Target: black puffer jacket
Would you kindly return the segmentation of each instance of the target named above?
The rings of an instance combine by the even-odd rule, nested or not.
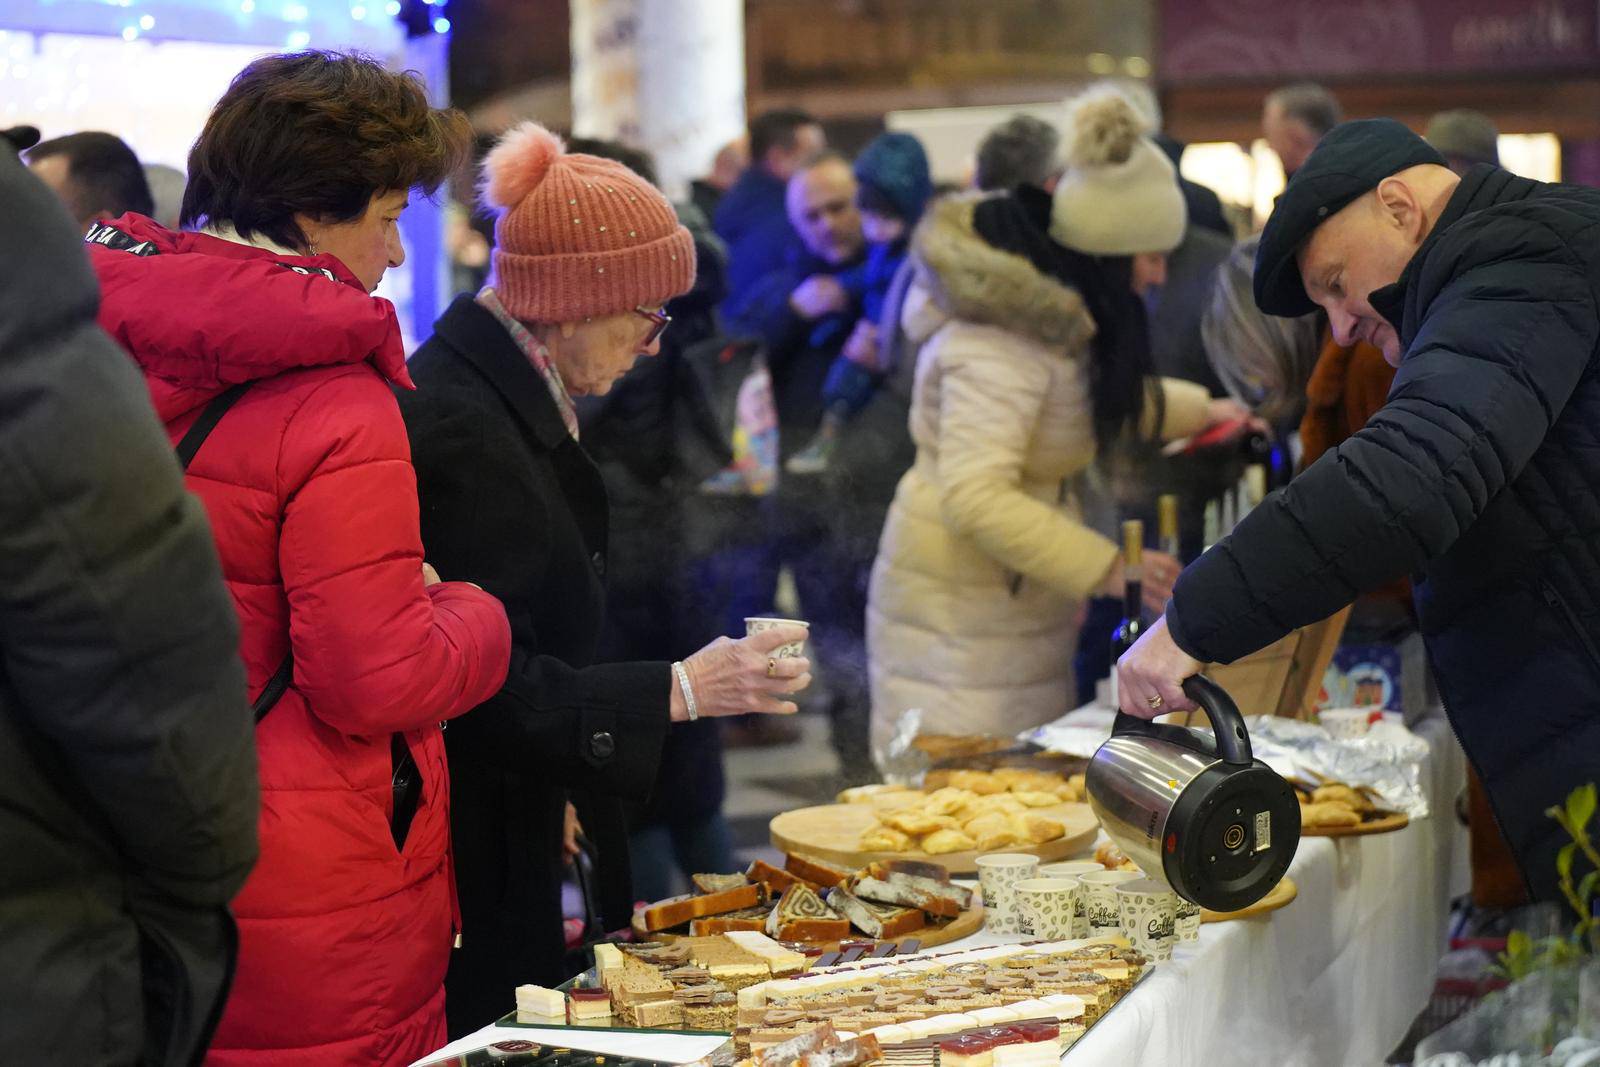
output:
[[[238,625],[200,502],[185,492],[180,470],[136,368],[94,322],[100,294],[80,241],[58,200],[0,143],[0,293],[0,962],[0,1060],[63,1063],[178,1065],[198,1063],[216,1023],[236,957],[236,932],[226,907],[257,859],[258,792],[253,727],[238,649]]]
[[[1168,610],[1168,625],[1179,646],[1204,661],[1229,662],[1407,572],[1414,573],[1420,622],[1452,722],[1487,791],[1503,830],[1537,899],[1558,899],[1554,855],[1566,838],[1544,811],[1581,783],[1600,779],[1600,236],[1600,190],[1534,182],[1485,165],[1469,172],[1398,283],[1372,294],[1372,303],[1395,324],[1406,353],[1385,407],[1357,434],[1323,457],[1184,573]]]

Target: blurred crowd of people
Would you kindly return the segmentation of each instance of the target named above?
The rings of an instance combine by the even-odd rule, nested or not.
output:
[[[1096,84],[1065,103],[1060,124],[1017,114],[982,138],[968,190],[939,187],[915,136],[885,131],[852,156],[829,147],[822,122],[799,109],[761,113],[675,205],[656,190],[651,159],[630,145],[558,136],[531,122],[477,145],[484,200],[454,214],[450,242],[462,291],[408,362],[392,306],[370,294],[406,256],[396,224],[410,197],[457,181],[476,150],[464,115],[431,107],[419,82],[357,57],[311,52],[254,61],[217,104],[182,172],[146,166],[113,133],[11,134],[29,170],[0,158],[7,246],[38,249],[33,264],[5,263],[5,371],[0,456],[28,491],[0,505],[0,637],[0,792],[5,841],[33,854],[26,879],[0,872],[0,942],[27,989],[9,985],[3,1038],[66,1048],[145,1047],[144,1062],[283,1063],[405,1063],[498,1016],[514,985],[568,975],[560,893],[564,858],[587,867],[600,929],[625,927],[634,901],[668,896],[688,872],[735,870],[721,749],[789,740],[799,692],[828,718],[843,785],[873,780],[904,713],[918,710],[923,731],[1012,735],[1081,704],[1106,671],[1124,572],[1113,524],[1180,495],[1184,548],[1144,555],[1143,594],[1158,615],[1199,542],[1204,503],[1239,478],[1238,440],[1266,434],[1307,463],[1356,432],[1384,402],[1395,370],[1374,346],[1331,329],[1325,313],[1272,317],[1251,299],[1257,241],[1211,190],[1184,178],[1152,93],[1130,83]],[[1292,176],[1343,116],[1325,88],[1296,84],[1266,98],[1261,132]],[[1426,135],[1455,168],[1495,162],[1495,130],[1481,115],[1449,112]],[[1380,592],[1375,626],[1412,625],[1405,588]],[[1161,444],[1218,429],[1213,451],[1169,458]],[[792,613],[809,625],[746,636],[746,619]],[[93,902],[81,923],[40,901],[71,892]],[[774,651],[805,637],[808,659]]]

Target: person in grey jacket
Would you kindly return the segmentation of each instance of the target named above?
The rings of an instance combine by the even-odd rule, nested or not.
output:
[[[233,968],[237,936],[226,906],[255,862],[258,797],[252,720],[237,648],[237,625],[201,504],[185,492],[176,460],[135,367],[95,323],[99,292],[71,220],[50,191],[17,161],[14,150],[38,135],[9,130],[0,142],[0,245],[12,251],[0,260],[0,962],[0,1058],[38,1056],[51,1063],[175,1065],[199,1063],[222,1008]]]

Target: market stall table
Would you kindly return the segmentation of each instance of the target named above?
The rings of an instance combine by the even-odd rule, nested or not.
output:
[[[1455,799],[1464,782],[1464,759],[1441,712],[1411,727],[1429,743],[1428,782],[1432,815],[1394,833],[1363,838],[1303,838],[1289,872],[1300,893],[1290,906],[1262,918],[1204,925],[1195,944],[1181,947],[1064,1056],[1066,1067],[1145,1065],[1210,1067],[1230,1063],[1271,1064],[1275,1067],[1345,1067],[1383,1063],[1427,1002],[1443,944],[1450,898],[1465,889],[1465,834],[1454,814]],[[449,1046],[450,1052],[473,1048],[529,1032],[489,1027]],[[690,1060],[721,1041],[691,1037],[692,1048],[648,1048],[653,1058]],[[944,950],[1018,941],[1016,937],[983,932]],[[577,1045],[597,1038],[609,1044],[617,1035],[566,1035]]]

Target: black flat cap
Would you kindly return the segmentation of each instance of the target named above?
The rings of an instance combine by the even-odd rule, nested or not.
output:
[[[1295,253],[1321,223],[1398,171],[1422,164],[1446,165],[1444,156],[1404,125],[1392,119],[1367,119],[1342,123],[1328,132],[1289,182],[1265,226],[1256,256],[1252,290],[1260,310],[1277,316],[1294,317],[1317,310],[1303,288]]]
[[[30,126],[16,126],[0,131],[0,139],[9,142],[14,150],[20,152],[30,148],[37,144],[40,139],[40,132],[37,128]]]

